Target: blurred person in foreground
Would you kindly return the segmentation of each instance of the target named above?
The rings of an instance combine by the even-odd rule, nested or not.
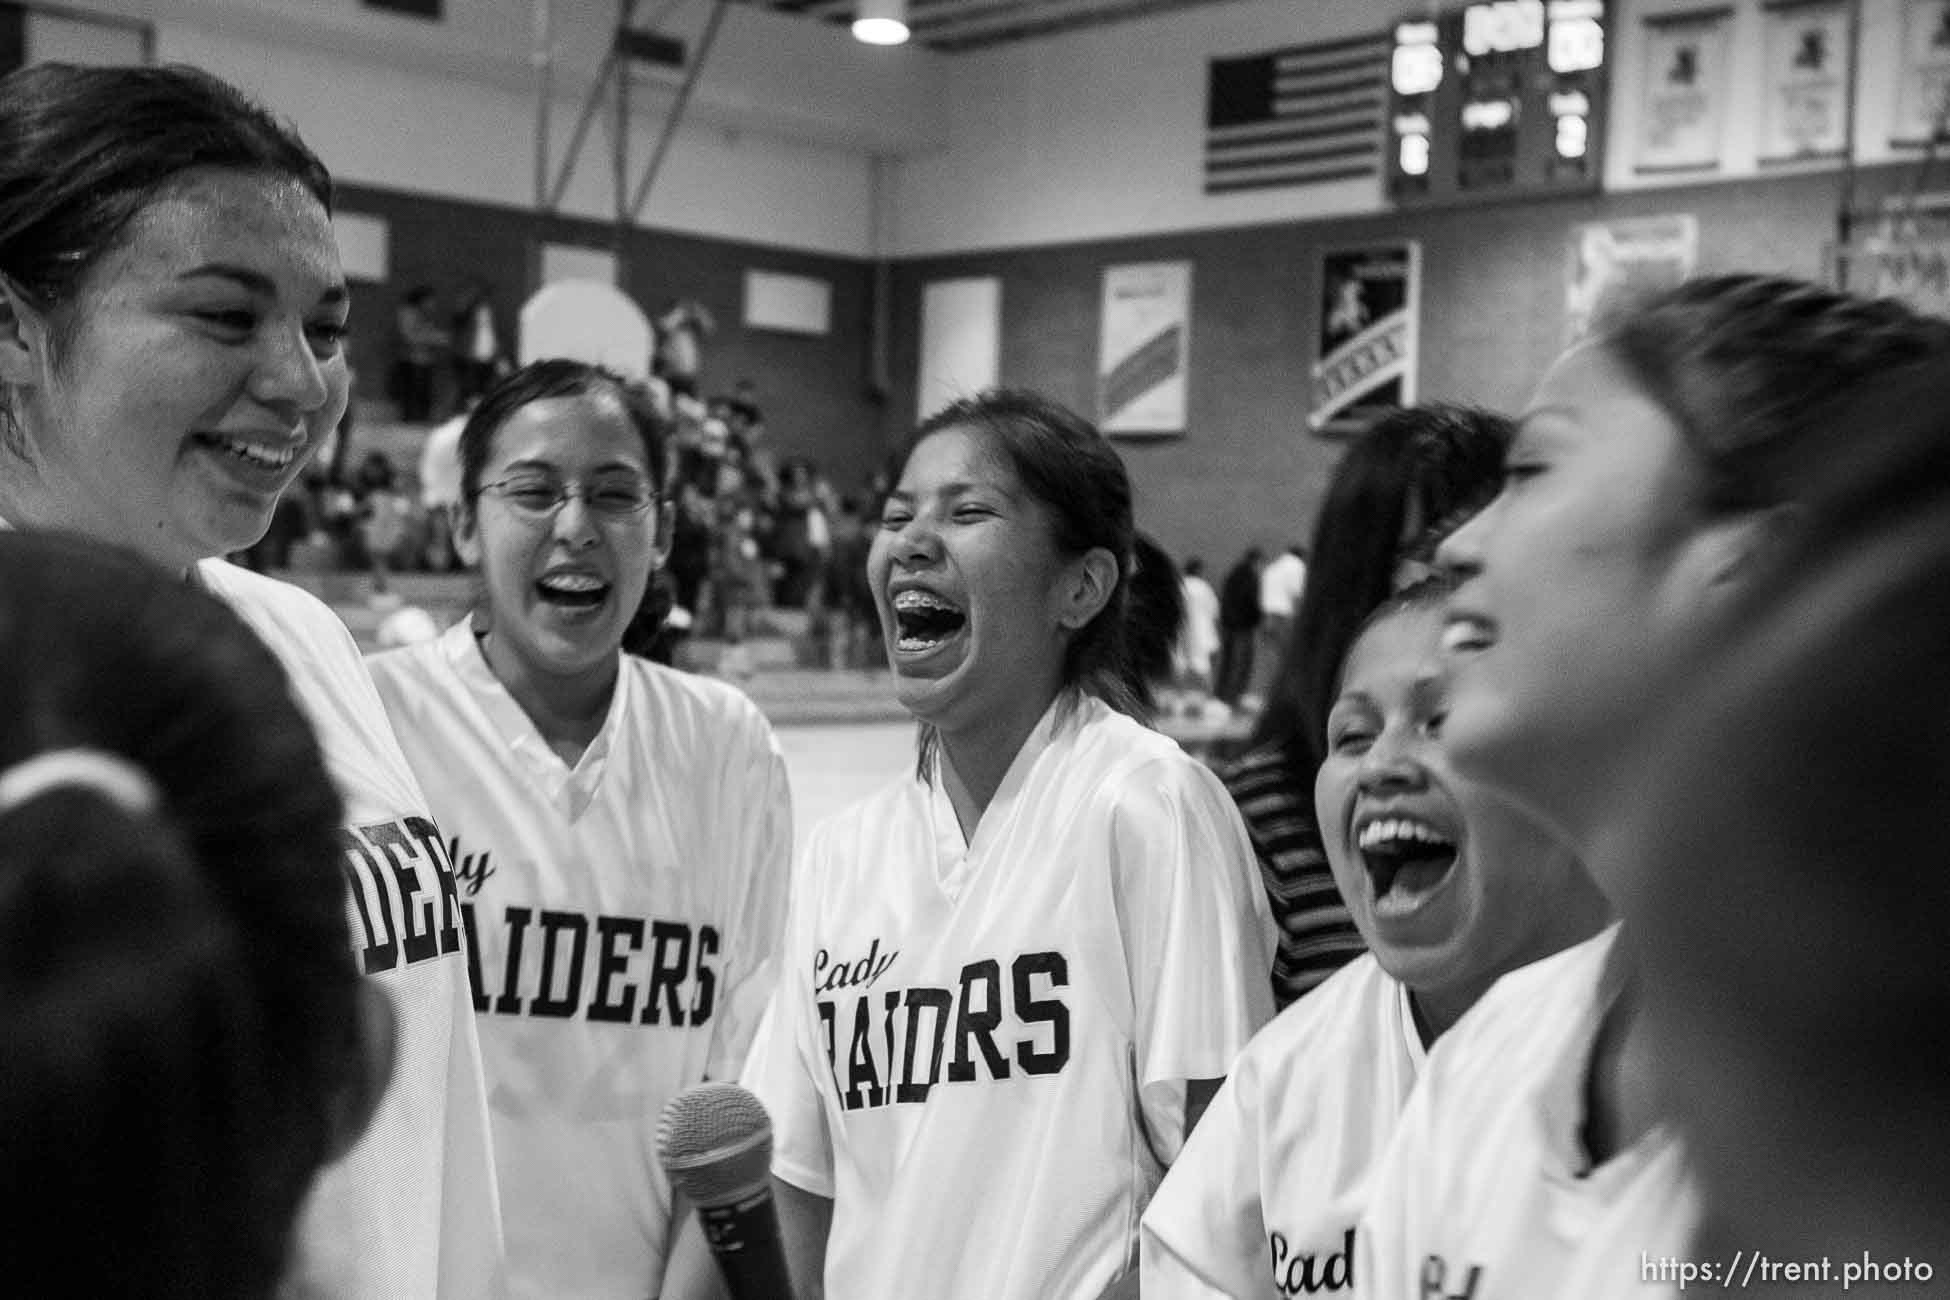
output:
[[[1663,688],[1659,673],[1697,637],[1731,627],[1745,595],[1792,536],[1812,482],[1782,469],[1833,456],[1840,465],[1855,438],[1854,403],[1915,366],[1950,363],[1950,322],[1782,276],[1724,275],[1699,278],[1626,306],[1547,371],[1510,447],[1502,492],[1439,548],[1437,559],[1459,577],[1445,641],[1455,681],[1442,734],[1461,771],[1528,809],[1583,856],[1599,889],[1623,912],[1642,866],[1635,852],[1599,854],[1638,799],[1631,756]],[[1363,1291],[1387,1298],[1468,1292],[1478,1297],[1677,1295],[1684,1278],[1646,1272],[1646,1260],[1681,1255],[1699,1225],[1699,1192],[1640,1010],[1647,964],[1631,920],[1503,978],[1432,1054],[1373,1185],[1356,1244]]]
[[[321,1167],[353,1145],[369,1121],[389,1078],[395,1023],[392,1004],[352,961],[341,870],[341,808],[317,745],[276,660],[225,605],[132,556],[68,536],[0,534],[0,1116],[0,1210],[4,1210],[8,1293],[38,1298],[261,1300],[287,1294],[298,1212]]]
[[[1793,541],[1729,622],[1665,675],[1666,692],[1631,766],[1635,810],[1596,851],[1631,883],[1620,899],[1643,952],[1641,986],[1651,1061],[1698,1169],[1707,1213],[1688,1257],[1728,1266],[1744,1250],[1741,1290],[1781,1298],[1811,1294],[1810,1284],[1946,1283],[1950,1273],[1950,974],[1941,937],[1950,891],[1938,845],[1950,809],[1950,363],[1938,362],[1880,390],[1839,419],[1837,440],[1792,469],[1807,485]],[[1793,1276],[1780,1263],[1826,1260],[1828,1276]]]

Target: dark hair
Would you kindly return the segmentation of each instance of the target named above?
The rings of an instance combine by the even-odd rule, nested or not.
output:
[[[1252,738],[1253,746],[1283,746],[1298,783],[1308,789],[1322,757],[1326,723],[1346,653],[1369,616],[1389,595],[1404,562],[1430,562],[1440,541],[1493,499],[1500,483],[1503,458],[1515,430],[1508,419],[1481,409],[1444,405],[1427,405],[1390,411],[1349,448],[1336,470],[1315,526],[1310,569],[1291,632]]]
[[[1837,417],[1877,377],[1923,359],[1950,357],[1950,322],[1919,314],[1896,300],[1866,298],[1790,278],[1743,274],[1698,278],[1626,307],[1602,323],[1597,338],[1673,420],[1696,457],[1705,484],[1697,506],[1713,514],[1781,502],[1783,486],[1772,468],[1797,445],[1812,440],[1832,446],[1855,433]]]
[[[329,211],[333,200],[330,173],[292,129],[225,82],[192,67],[87,67],[45,62],[0,76],[0,273],[43,312],[69,299],[87,272],[116,245],[128,224],[172,178],[192,168],[216,167],[289,176],[305,187]],[[0,436],[18,439],[8,386],[0,385]]]
[[[1115,557],[1119,576],[1104,609],[1070,639],[1061,669],[1065,690],[1096,697],[1114,709],[1144,721],[1150,717],[1150,690],[1132,661],[1128,617],[1136,538],[1130,482],[1121,458],[1095,426],[1057,402],[1027,389],[994,388],[957,400],[921,423],[910,436],[902,463],[929,436],[952,429],[967,429],[986,441],[1003,457],[1027,493],[1049,512],[1059,552],[1074,556],[1101,547]],[[935,733],[923,724],[920,743],[919,772],[931,771]]]
[[[1130,590],[1126,619],[1127,653],[1133,671],[1134,685],[1147,713],[1156,712],[1155,684],[1170,680],[1177,648],[1186,618],[1186,601],[1180,575],[1167,550],[1140,531],[1133,538],[1134,565],[1128,579]]]
[[[0,535],[0,773],[55,751],[96,750],[144,775],[156,798],[150,809],[80,781],[61,782],[0,807],[0,1156],[0,1202],[7,1210],[8,1288],[33,1295],[269,1297],[286,1264],[296,1214],[333,1138],[333,1106],[360,1077],[359,979],[352,962],[339,831],[341,804],[278,661],[222,603],[124,554],[64,536]],[[82,1251],[72,1249],[77,1224],[113,1225]]]
[[[656,489],[661,493],[669,477],[665,454],[665,431],[651,395],[644,388],[597,364],[557,358],[535,361],[502,378],[484,393],[463,427],[458,446],[462,499],[471,502],[479,495],[482,474],[491,455],[495,434],[519,410],[538,401],[604,392],[612,393],[621,401],[646,450],[646,459]]]
[[[1443,605],[1456,590],[1458,578],[1448,571],[1433,571],[1385,597],[1357,626],[1345,652],[1336,666],[1332,689],[1337,695],[1342,685],[1346,661],[1355,643],[1372,628],[1404,613],[1431,609]]]
[[[1884,377],[1843,412],[1829,447],[1807,438],[1801,455],[1776,462],[1797,506],[1788,540],[1753,579],[1739,607],[1701,632],[1698,646],[1660,670],[1666,684],[1634,750],[1637,773],[1628,816],[1597,853],[1629,860],[1645,888],[1628,906],[1627,934],[1637,937],[1650,1014],[1698,1019],[1720,1049],[1729,1028],[1742,1037],[1730,1050],[1793,1087],[1761,1098],[1774,1116],[1818,1117],[1835,1150],[1858,1155],[1890,1197],[1941,1217],[1950,1187],[1944,1177],[1946,1053],[1950,1053],[1950,969],[1943,961],[1942,919],[1950,891],[1936,844],[1950,810],[1950,529],[1950,371],[1937,361]],[[1756,1186],[1709,1188],[1742,1201],[1740,1227],[1773,1220],[1780,1203]],[[1720,1150],[1708,1141],[1700,1153],[1709,1172],[1733,1158],[1752,1176],[1787,1151]]]
[[[0,76],[0,270],[44,309],[64,300],[161,186],[185,170],[208,167],[280,174],[298,181],[330,211],[333,185],[327,169],[291,128],[227,83],[192,67],[86,67],[47,62]]]

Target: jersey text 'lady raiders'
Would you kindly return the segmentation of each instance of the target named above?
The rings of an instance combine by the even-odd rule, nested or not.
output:
[[[464,622],[432,642],[377,656],[371,666],[403,744],[449,834],[472,965],[472,1000],[486,1065],[515,1296],[643,1297],[659,1287],[668,1245],[672,1193],[655,1154],[655,1126],[666,1101],[692,1083],[736,1077],[771,989],[790,858],[791,820],[783,759],[763,715],[736,689],[624,654],[602,729],[572,767],[552,750],[488,665]]]
[[[939,782],[905,778],[820,826],[801,860],[774,1011],[746,1074],[776,1122],[775,1172],[789,1183],[835,1202],[826,1263],[829,1293],[865,1298],[928,1295],[936,1300],[1093,1297],[1134,1263],[1136,1218],[1181,1142],[1185,1081],[1220,1077],[1270,1009],[1271,925],[1243,828],[1216,778],[1165,738],[1086,697],[1064,723],[1053,705],[1018,753],[968,842]],[[984,1186],[959,1198],[941,1170],[981,1170]]]

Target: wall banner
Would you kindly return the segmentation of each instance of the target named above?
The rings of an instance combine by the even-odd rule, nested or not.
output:
[[[1847,148],[1847,99],[1852,83],[1849,7],[1837,0],[1793,0],[1764,8],[1764,114],[1759,157],[1765,162],[1841,156]]]
[[[1891,144],[1923,147],[1945,127],[1946,110],[1950,110],[1950,0],[1905,0],[1903,11],[1901,66],[1897,81],[1897,112]]]
[[[1720,166],[1727,91],[1730,9],[1686,13],[1645,18],[1643,101],[1636,125],[1635,170],[1641,173],[1707,170]]]
[[[1097,420],[1103,433],[1122,435],[1168,435],[1185,433],[1187,418],[1187,391],[1192,264],[1186,261],[1109,266],[1103,271],[1098,382]]]
[[[1572,224],[1570,228],[1566,301],[1566,347],[1584,337],[1607,308],[1618,302],[1679,284],[1693,274],[1697,264],[1698,222],[1690,213]]]
[[[1413,240],[1349,250],[1331,251],[1324,255],[1317,312],[1318,359],[1313,366],[1309,425],[1318,435],[1337,436],[1360,433],[1386,409],[1415,403],[1418,343],[1420,246]]]

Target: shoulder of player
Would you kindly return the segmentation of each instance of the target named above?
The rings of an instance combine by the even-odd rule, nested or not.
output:
[[[363,662],[397,735],[404,737],[461,708],[466,692],[444,651],[441,639],[390,649],[367,656]],[[452,740],[444,726],[435,733]]]
[[[1426,1070],[1430,1087],[1445,1093],[1491,1096],[1511,1092],[1513,1080],[1541,1079],[1562,1050],[1566,1039],[1581,1032],[1592,1006],[1615,929],[1504,975],[1432,1049]]]
[[[341,714],[365,727],[373,715],[383,716],[379,697],[353,636],[332,608],[307,590],[218,559],[201,562],[197,573],[209,591],[231,607],[272,651],[283,665],[294,691],[320,726],[327,715]]]
[[[1229,799],[1215,775],[1201,762],[1185,752],[1176,741],[1153,728],[1093,700],[1086,701],[1067,743],[1068,752],[1062,756],[1061,772],[1067,778],[1096,774],[1095,789],[1117,795],[1130,788],[1175,793],[1195,790]]]
[[[1307,1080],[1343,1076],[1349,1066],[1349,1051],[1365,1040],[1392,1042],[1401,1032],[1395,1024],[1399,1002],[1398,983],[1380,967],[1372,954],[1363,953],[1285,1009],[1252,1038],[1242,1052],[1233,1074],[1251,1073],[1263,1091],[1289,1097],[1306,1088]]]
[[[330,606],[303,587],[266,576],[219,558],[202,561],[196,570],[205,587],[232,607],[256,628],[268,627],[310,638],[325,634],[330,640],[351,643],[350,633]]]
[[[439,640],[433,640],[384,650],[365,656],[367,671],[384,692],[389,685],[422,682],[434,673],[443,658]]]
[[[710,733],[723,734],[729,727],[746,736],[762,736],[770,743],[773,728],[755,702],[736,686],[718,679],[675,669],[638,656],[626,654],[622,658],[622,670],[633,675],[644,696],[659,715],[672,722],[693,723]]]

